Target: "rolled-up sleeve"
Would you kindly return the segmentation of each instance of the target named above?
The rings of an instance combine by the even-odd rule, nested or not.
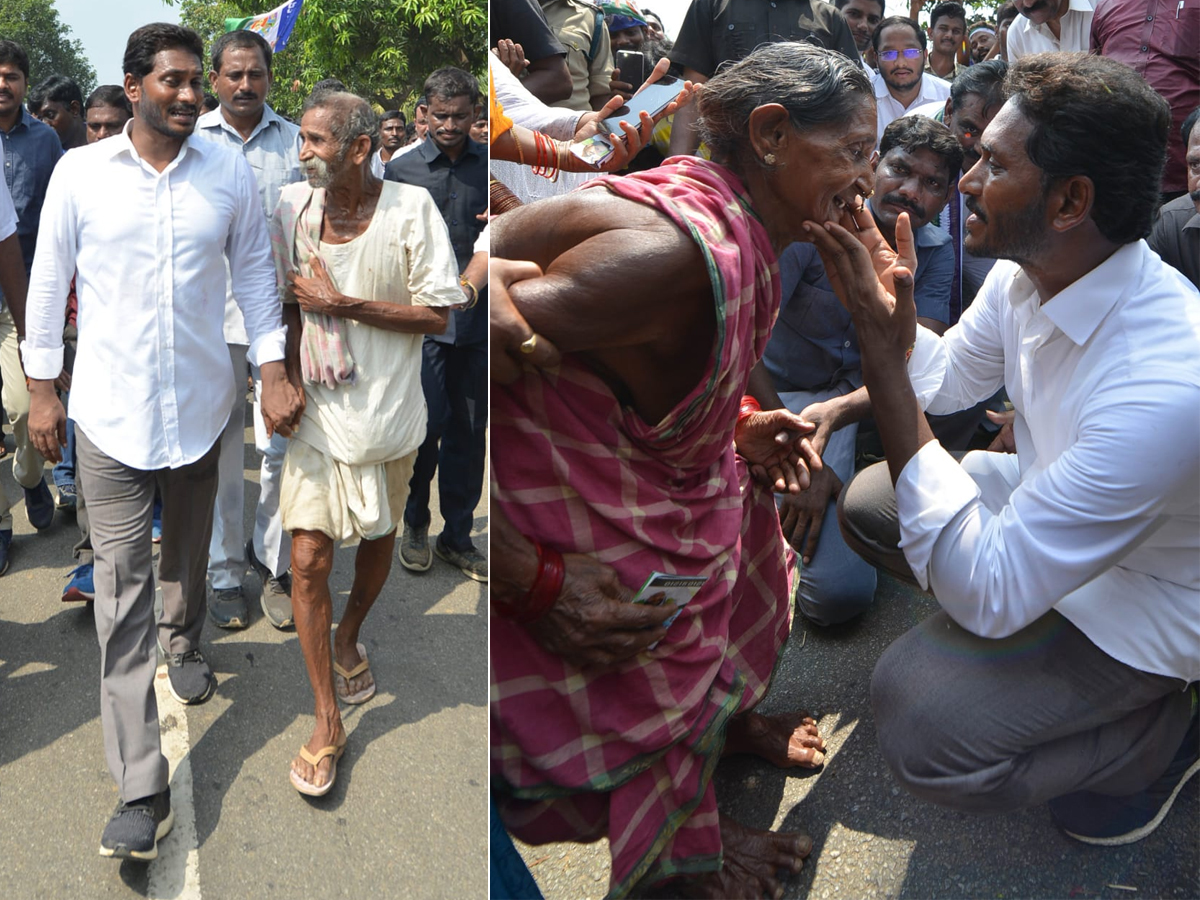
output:
[[[249,340],[248,359],[257,366],[284,359],[286,328],[283,323],[269,233],[251,168],[245,160],[239,160],[234,172],[238,201],[238,209],[226,248],[234,297],[242,311]]]
[[[457,306],[464,302],[463,293],[458,281],[458,268],[448,228],[427,190],[412,190],[412,200],[405,199],[413,209],[411,224],[405,237],[405,244],[408,257],[408,284],[412,304],[433,307]]]
[[[22,361],[27,376],[34,379],[48,380],[57,378],[63,369],[63,330],[70,283],[76,268],[77,226],[72,175],[74,167],[65,159],[53,171],[42,207],[37,243],[26,301],[26,334],[21,346]]]

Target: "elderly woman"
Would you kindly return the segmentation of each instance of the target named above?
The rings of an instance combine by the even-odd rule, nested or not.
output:
[[[504,382],[493,389],[493,506],[492,729],[493,789],[508,828],[528,843],[608,837],[612,854],[611,896],[663,878],[689,877],[678,889],[691,896],[777,895],[779,870],[797,871],[812,845],[808,837],[753,831],[718,812],[711,775],[722,752],[754,752],[780,765],[819,766],[824,745],[812,720],[802,715],[765,717],[751,711],[764,695],[790,626],[792,574],[770,488],[797,491],[808,481],[801,446],[811,426],[784,410],[758,411],[743,399],[751,370],[762,354],[781,300],[776,252],[806,237],[804,221],[846,218],[871,188],[876,111],[870,84],[860,67],[825,49],[794,43],[765,46],[708,82],[699,95],[702,129],[715,161],[681,157],[633,177],[600,177],[572,194],[512,211],[496,219],[493,237],[493,370]],[[704,583],[685,605],[629,602],[653,571],[701,577]]]

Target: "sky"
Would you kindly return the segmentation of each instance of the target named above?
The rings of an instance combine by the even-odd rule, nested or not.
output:
[[[55,0],[54,4],[59,14],[60,20],[70,28],[70,38],[81,41],[89,61],[97,72],[98,84],[122,84],[122,59],[127,38],[132,31],[144,24],[159,21],[179,22],[179,8],[168,6],[160,0],[115,0],[111,2],[99,2],[95,0]]]

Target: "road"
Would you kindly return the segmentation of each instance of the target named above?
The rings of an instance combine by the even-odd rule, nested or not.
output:
[[[99,653],[89,606],[60,602],[78,533],[73,520],[59,513],[47,533],[33,533],[20,502],[14,507],[15,535],[10,572],[0,580],[0,897],[9,900],[157,898],[460,898],[486,895],[486,589],[435,558],[432,570],[416,577],[397,563],[362,632],[380,692],[368,705],[342,709],[350,741],[332,793],[319,801],[302,798],[288,783],[289,763],[312,729],[312,697],[295,633],[273,630],[257,610],[258,578],[250,574],[244,583],[252,602],[252,625],[242,632],[224,632],[206,623],[203,647],[220,683],[215,696],[203,706],[183,707],[165,695],[159,714],[165,750],[172,761],[172,794],[177,816],[173,833],[160,843],[160,858],[149,865],[103,859],[97,854],[100,834],[118,799],[104,760],[99,713]],[[353,575],[353,549],[338,551],[331,580],[336,618],[343,608]],[[247,510],[257,498],[257,460],[250,444],[246,456]],[[0,464],[0,483],[12,498],[21,496],[12,478],[11,455]],[[476,542],[486,547],[486,499],[475,518]],[[442,525],[434,507],[433,535]]]
[[[890,641],[937,609],[931,597],[883,576],[873,609],[855,622],[825,630],[810,626],[798,615],[771,690],[760,709],[766,713],[806,709],[816,717],[830,749],[821,772],[782,771],[746,756],[724,759],[716,773],[717,794],[722,811],[753,827],[805,831],[814,839],[814,849],[802,872],[786,881],[785,897],[853,900],[959,898],[1126,898],[1200,898],[1200,778],[1193,778],[1161,827],[1145,841],[1122,848],[1087,847],[1060,834],[1044,807],[985,818],[948,811],[910,797],[895,784],[879,752],[867,693],[873,665]],[[609,871],[607,847],[603,842],[591,845],[563,844],[520,848],[547,900],[589,900],[606,894]]]

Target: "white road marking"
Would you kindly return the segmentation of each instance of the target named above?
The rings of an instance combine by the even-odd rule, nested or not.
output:
[[[197,900],[201,899],[197,835],[193,795],[193,782],[189,754],[190,748],[186,710],[170,693],[166,665],[161,665],[156,672],[155,687],[158,705],[162,751],[169,763],[171,799],[175,815],[174,825],[170,834],[159,843],[158,857],[148,866],[148,900]]]

